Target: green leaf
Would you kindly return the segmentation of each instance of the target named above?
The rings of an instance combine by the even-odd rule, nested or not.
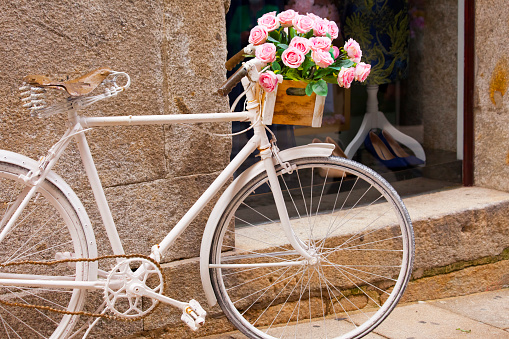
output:
[[[281,43],[280,43],[276,46],[279,48],[281,48],[285,50],[289,47],[288,45]]]
[[[281,32],[281,42],[288,44],[289,44],[289,38],[287,34],[283,29]]]
[[[279,63],[277,61],[273,61],[275,62],[272,62],[272,69],[275,71],[281,71],[281,67]]]
[[[311,95],[313,92],[313,83],[311,82],[309,83],[308,84],[305,89],[305,92],[307,96],[311,96]]]
[[[306,75],[306,74],[310,68],[311,67],[316,64],[309,58],[306,57],[305,61],[302,64],[302,69],[303,67],[302,73],[305,77]]]
[[[289,79],[298,81],[303,80],[300,76],[298,70],[293,68],[290,68],[286,73],[286,75]]]
[[[335,84],[339,83],[337,81],[337,77],[336,77],[333,75],[327,75],[329,76],[324,76],[322,79],[328,83]]]
[[[313,30],[310,30],[304,37],[308,39],[312,37],[313,37]]]
[[[334,49],[331,47],[329,51],[330,54],[333,60],[335,59],[334,54]]]
[[[313,90],[317,95],[326,96],[328,92],[328,87],[326,82],[322,79],[321,79],[311,85]]]
[[[326,37],[327,37],[332,40],[333,40],[330,34],[328,33],[326,33]]]
[[[338,70],[342,67],[348,68],[354,66],[354,62],[348,59],[346,60],[340,60],[339,58],[328,68],[332,68]]]
[[[328,75],[334,71],[334,69],[332,69],[329,67],[327,68],[323,68],[318,70],[314,75],[314,79],[319,79],[323,78],[323,77]]]
[[[269,37],[268,35],[267,40],[273,43],[278,44],[279,42],[279,41],[270,36]]]
[[[270,32],[269,33],[269,37],[274,39],[278,41],[276,42],[280,42],[281,40],[280,34],[275,30],[274,30]]]
[[[290,40],[294,38],[296,36],[296,32],[294,28],[292,27],[290,27],[289,30],[289,34]]]

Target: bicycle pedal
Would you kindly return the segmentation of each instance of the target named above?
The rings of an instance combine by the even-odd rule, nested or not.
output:
[[[204,324],[204,319],[199,317],[198,319],[194,319],[191,315],[185,312],[184,312],[181,317],[181,319],[191,330],[196,331]]]
[[[195,299],[189,301],[188,306],[184,310],[181,319],[187,325],[194,331],[197,331],[200,327],[204,325],[205,319],[207,313]]]
[[[205,318],[207,313],[196,300],[193,299],[189,301],[189,305],[194,312],[200,317],[201,317]]]

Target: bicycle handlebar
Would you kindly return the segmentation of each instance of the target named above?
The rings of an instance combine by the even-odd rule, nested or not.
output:
[[[240,82],[243,77],[247,75],[248,72],[245,66],[243,66],[238,70],[229,78],[226,81],[218,90],[218,93],[223,96],[225,96],[229,94],[233,88],[234,87]]]
[[[225,63],[225,66],[228,71],[230,71],[237,65],[242,61],[245,59],[245,54],[244,49],[242,49],[238,52]]]

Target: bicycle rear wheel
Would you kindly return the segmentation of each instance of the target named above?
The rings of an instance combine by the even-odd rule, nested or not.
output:
[[[65,257],[88,258],[88,249],[85,235],[78,215],[62,191],[46,180],[41,186],[0,244],[0,263],[3,265],[14,262],[28,261],[47,262]],[[3,302],[25,305],[33,304],[73,312],[80,311],[84,303],[86,291],[81,289],[45,288],[36,288],[21,286],[8,286],[0,284],[0,338],[66,338],[75,325],[78,317],[53,312],[46,309],[39,309],[8,305]],[[88,280],[89,263],[79,262],[75,264],[65,263],[54,265],[35,265],[29,264],[0,267],[0,279],[61,279],[81,281]],[[0,219],[4,218],[8,209],[28,186],[24,182],[19,176],[28,174],[28,169],[6,162],[0,162]],[[4,229],[6,222],[2,222],[0,232]]]
[[[289,244],[281,228],[266,174],[262,173],[243,185],[225,209],[214,234],[209,267],[212,283],[218,302],[228,318],[238,329],[251,338],[358,338],[372,331],[394,308],[401,296],[410,277],[414,250],[413,232],[408,214],[400,198],[391,186],[379,175],[367,167],[346,159],[332,157],[328,158],[304,158],[289,162],[296,167],[291,174],[284,174],[280,167],[277,171],[294,233],[305,244],[317,263],[306,262]]]

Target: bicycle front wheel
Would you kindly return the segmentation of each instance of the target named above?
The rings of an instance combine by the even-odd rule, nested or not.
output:
[[[63,193],[50,182],[45,181],[36,192],[13,226],[7,233],[0,243],[0,279],[13,279],[74,280],[79,281],[88,280],[88,263],[63,263],[52,265],[34,265],[33,262],[43,263],[69,257],[88,258],[88,250],[86,239],[79,217]],[[0,284],[0,338],[66,338],[76,323],[78,317],[51,311],[47,308],[76,312],[81,310],[85,297],[85,290],[79,289],[48,288],[4,285]],[[9,207],[17,203],[16,200],[24,196],[29,188],[19,176],[28,174],[28,169],[6,162],[0,162],[0,217],[1,221],[0,233],[4,230],[10,213]],[[22,305],[33,305],[44,306],[37,308],[27,308]],[[22,265],[9,266],[10,263],[19,263],[28,262]]]
[[[295,171],[285,174],[280,167],[277,172],[294,232],[315,260],[306,261],[289,244],[281,227],[266,174],[262,173],[243,185],[225,209],[214,234],[209,267],[212,283],[218,302],[228,318],[238,329],[251,338],[358,338],[372,331],[394,308],[401,296],[410,277],[414,250],[413,232],[408,214],[400,198],[391,186],[379,175],[367,167],[346,159],[332,157],[328,158],[306,158],[290,161]]]

